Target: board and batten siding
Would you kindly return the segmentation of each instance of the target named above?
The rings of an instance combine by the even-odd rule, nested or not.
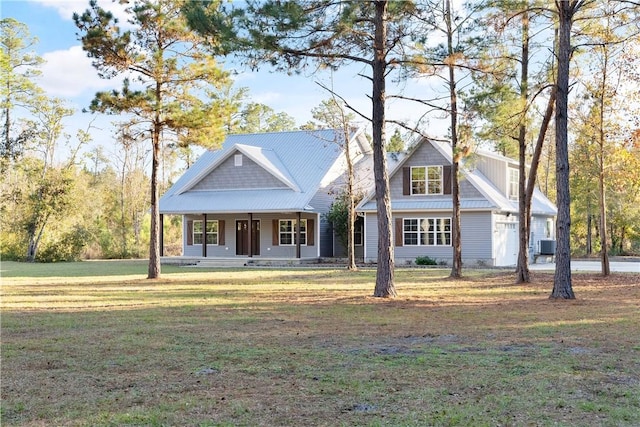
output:
[[[493,265],[494,261],[492,254],[492,214],[488,211],[480,211],[478,212],[462,212],[461,217],[461,239],[463,263],[469,265]],[[449,265],[452,261],[452,246],[402,246],[395,246],[394,251],[396,265],[414,264],[417,257],[422,256],[428,256]],[[365,218],[366,247],[365,262],[376,262],[378,250],[377,245],[378,238],[377,223],[377,215],[373,213],[366,213]],[[435,212],[431,213],[421,212],[394,213],[392,220],[392,243],[395,243],[395,218],[451,218],[451,212]]]
[[[274,220],[287,219],[298,219],[296,214],[254,214],[252,219],[260,221],[260,255],[254,255],[253,258],[296,258],[296,246],[274,244]],[[224,244],[212,245],[207,245],[207,257],[236,257],[236,220],[249,220],[249,215],[233,214],[207,214],[207,220],[224,220]],[[202,257],[202,245],[192,245],[190,234],[192,230],[189,224],[194,220],[203,220],[201,215],[183,215],[183,256],[196,257]],[[301,246],[301,258],[313,258],[318,257],[317,239],[313,238],[311,244]],[[319,218],[316,213],[302,214],[302,219],[312,220],[313,226],[317,231]]]
[[[261,166],[242,153],[237,151],[225,160],[217,167],[194,186],[191,190],[216,190],[239,189],[255,189],[278,188],[286,188],[287,185],[268,172]],[[236,154],[242,156],[242,162],[241,166],[235,166],[235,158]]]
[[[501,160],[485,156],[480,156],[476,165],[476,168],[499,189],[501,193],[508,194],[508,171],[504,160]]]

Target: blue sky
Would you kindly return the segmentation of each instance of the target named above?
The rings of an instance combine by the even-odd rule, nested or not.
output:
[[[89,0],[1,0],[0,11],[2,18],[10,17],[26,24],[32,36],[38,37],[36,52],[46,60],[39,83],[49,95],[66,99],[78,112],[68,123],[67,133],[75,134],[74,128],[86,128],[91,120],[95,118],[94,125],[102,129],[109,128],[114,117],[97,117],[88,113],[81,113],[82,108],[86,108],[97,91],[120,88],[120,82],[100,79],[77,39],[72,16],[74,12],[83,12],[89,5]],[[370,82],[356,74],[369,72],[361,67],[353,67],[335,73],[332,78],[328,71],[311,75],[289,75],[274,72],[267,68],[254,72],[236,68],[239,73],[235,80],[236,87],[248,87],[250,101],[266,104],[278,112],[283,111],[294,117],[299,126],[311,118],[310,110],[330,95],[315,82],[321,82],[328,86],[333,86],[335,91],[364,114],[370,115],[371,107],[368,97],[371,91]],[[388,101],[388,117],[400,120],[416,119],[421,114],[418,105],[404,105],[399,102]],[[122,7],[107,0],[99,0],[99,5],[113,9],[122,23],[126,20]],[[414,84],[409,91],[424,90],[424,85]],[[391,86],[389,94],[396,89]],[[443,132],[431,132],[438,135]]]

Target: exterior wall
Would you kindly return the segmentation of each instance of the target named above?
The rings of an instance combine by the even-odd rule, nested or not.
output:
[[[547,230],[547,220],[553,218],[548,216],[532,215],[531,221],[530,248],[530,255],[535,255],[540,253],[540,240],[555,240],[555,223],[554,221],[551,230]]]
[[[491,212],[462,212],[461,217],[461,239],[463,263],[469,265],[494,265],[494,260],[492,254],[492,217]],[[415,264],[415,259],[420,256],[428,256],[435,259],[440,263],[451,265],[452,257],[452,246],[395,246],[394,251],[396,265]],[[377,214],[367,213],[365,217],[365,239],[366,262],[377,262],[377,243],[378,239],[377,222]],[[420,213],[394,213],[392,220],[395,224],[395,218],[450,218],[452,213],[446,212],[433,213],[422,212]],[[393,242],[395,242],[395,226],[393,233]]]
[[[450,164],[446,158],[430,143],[422,143],[411,156],[403,165],[403,167],[424,166],[446,166]],[[390,198],[393,200],[415,200],[419,199],[440,200],[451,200],[451,194],[433,195],[403,195],[403,183],[402,168],[399,168],[390,179]],[[482,194],[470,183],[463,178],[460,182],[460,198],[483,198]]]
[[[321,257],[346,257],[346,250],[338,241],[334,235],[332,227],[330,223],[324,219],[324,213],[328,213],[335,198],[346,190],[347,183],[346,162],[346,156],[342,155],[341,156],[325,177],[319,190],[310,202],[314,209],[320,212],[320,225]],[[352,153],[354,156],[354,189],[356,193],[365,192],[373,182],[371,178],[373,175],[373,159],[372,155],[363,155],[359,147],[352,144]],[[360,259],[362,259],[362,250],[360,250]],[[358,250],[356,247],[356,257],[358,257]]]
[[[493,226],[492,241],[494,264],[496,266],[515,266],[517,263],[517,259],[519,248],[519,223],[517,215],[493,214]]]
[[[507,194],[508,177],[507,173],[508,173],[506,165],[504,161],[484,156],[480,156],[476,164],[476,168],[496,186],[503,194]]]
[[[273,228],[272,221],[278,219],[297,219],[297,214],[253,214],[252,220],[260,220],[260,255],[254,255],[253,258],[296,258],[296,245],[281,246],[272,244]],[[225,245],[207,245],[207,257],[246,257],[246,255],[236,255],[236,220],[249,220],[249,215],[236,214],[222,215],[207,214],[207,220],[225,220],[225,234]],[[183,256],[202,257],[202,245],[188,245],[187,228],[187,222],[193,220],[203,220],[202,216],[184,215],[183,220]],[[301,258],[318,258],[318,239],[316,234],[313,246],[301,245]],[[302,219],[314,219],[314,232],[317,232],[319,219],[317,213],[302,214]]]
[[[286,184],[279,180],[269,173],[262,167],[246,156],[237,150],[210,173],[194,186],[192,190],[234,189],[253,188],[287,188]],[[242,166],[235,166],[234,161],[235,154],[242,154]]]
[[[319,218],[320,224],[319,234],[320,248],[321,249],[320,256],[325,257],[330,257],[334,256],[333,251],[333,235],[330,223],[325,219],[323,214],[329,211],[335,196],[329,192],[326,188],[321,188],[311,200],[310,204],[315,210],[320,212]]]

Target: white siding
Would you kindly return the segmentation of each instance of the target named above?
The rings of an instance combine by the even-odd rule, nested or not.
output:
[[[461,239],[463,264],[470,265],[493,265],[491,216],[491,212],[463,212],[461,216]],[[394,251],[396,265],[413,264],[418,256],[428,256],[440,262],[450,265],[452,260],[452,246],[395,246]],[[365,218],[366,250],[366,262],[376,262],[378,253],[377,244],[378,237],[377,224],[377,214],[367,214]],[[394,214],[393,219],[393,225],[396,218],[450,218],[451,214],[447,212],[439,212],[437,213],[428,213]],[[393,234],[392,243],[395,243],[395,228],[392,224]]]
[[[484,156],[479,156],[476,166],[478,170],[492,182],[503,194],[507,194],[507,178],[508,180],[506,163],[501,160]]]
[[[530,245],[533,254],[539,254],[540,250],[540,240],[553,240],[555,239],[554,235],[555,231],[552,227],[551,235],[547,235],[547,220],[552,217],[545,216],[533,215],[531,220],[531,224]],[[555,227],[555,222],[553,224]]]

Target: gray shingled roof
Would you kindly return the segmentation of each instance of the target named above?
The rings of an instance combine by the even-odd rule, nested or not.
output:
[[[160,199],[160,212],[164,214],[215,213],[277,212],[315,210],[309,203],[321,186],[324,177],[342,153],[341,148],[334,142],[341,134],[333,130],[314,130],[270,133],[229,135],[218,150],[205,152]],[[268,172],[287,185],[287,188],[263,190],[249,189],[234,189],[189,191],[190,189],[222,162],[236,151],[244,153]]]

